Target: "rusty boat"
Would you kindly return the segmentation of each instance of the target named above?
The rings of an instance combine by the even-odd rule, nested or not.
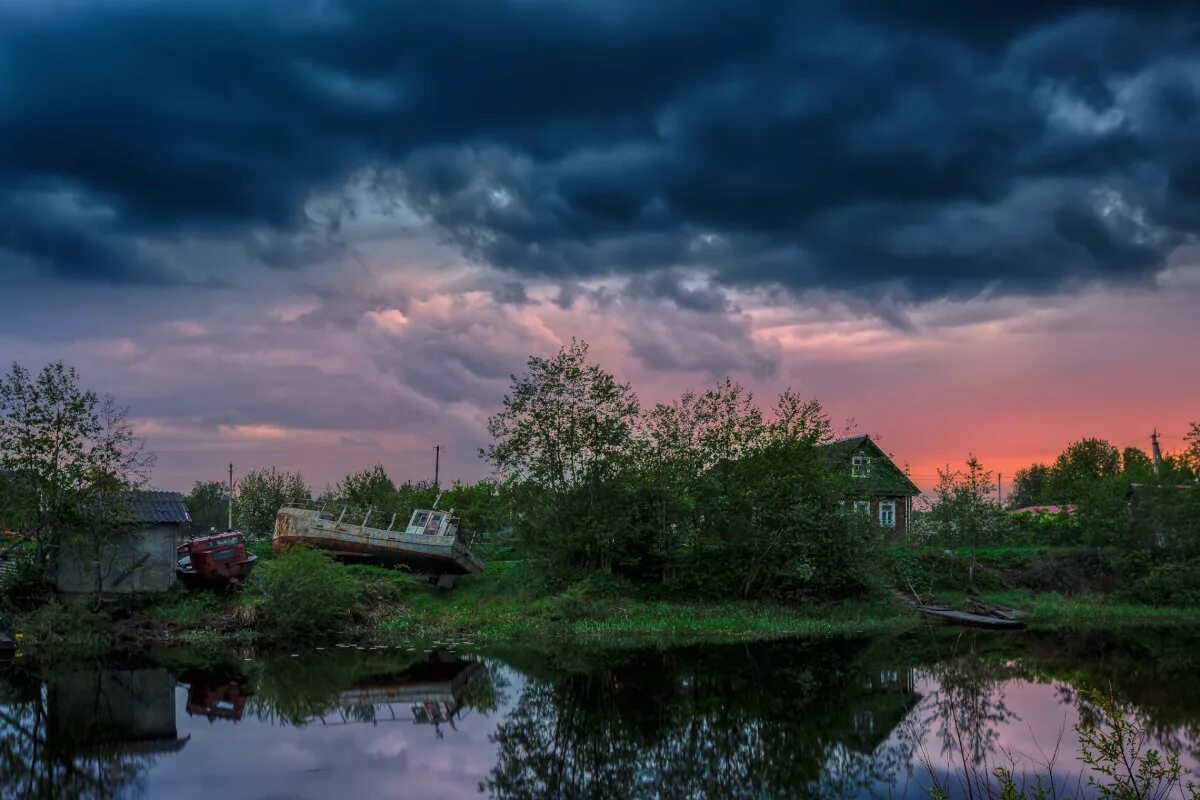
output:
[[[177,578],[190,588],[211,587],[222,588],[234,586],[248,578],[256,563],[258,557],[246,550],[244,537],[241,532],[232,530],[191,538],[177,548]]]
[[[297,543],[329,551],[343,560],[392,566],[403,566],[417,573],[446,576],[481,573],[484,565],[459,536],[461,520],[450,511],[439,510],[435,508],[414,510],[405,529],[396,529],[396,514],[386,527],[370,527],[371,511],[367,512],[361,522],[347,522],[345,508],[336,519],[331,513],[305,506],[284,505],[277,514],[273,545],[277,553]]]

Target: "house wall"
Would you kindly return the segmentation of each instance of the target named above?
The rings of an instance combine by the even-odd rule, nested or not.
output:
[[[176,541],[181,534],[179,524],[160,524],[141,527],[130,533],[105,538],[98,546],[95,537],[84,533],[66,537],[57,558],[56,583],[59,593],[94,593],[97,589],[97,561],[102,584],[99,591],[118,594],[165,592],[174,584],[176,573]]]
[[[877,527],[881,527],[879,513],[881,502],[894,502],[896,510],[896,524],[894,528],[882,528],[885,534],[900,538],[907,531],[908,521],[908,498],[903,496],[883,496],[869,499],[870,505],[870,523]]]

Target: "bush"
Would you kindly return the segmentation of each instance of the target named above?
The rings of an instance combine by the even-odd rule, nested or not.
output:
[[[550,620],[560,622],[572,622],[593,619],[605,619],[610,615],[614,604],[611,596],[606,592],[599,595],[591,593],[596,589],[590,577],[575,584],[561,594],[550,599],[547,603],[547,615]]]
[[[330,633],[345,620],[361,593],[360,587],[351,574],[324,552],[301,546],[292,548],[278,558],[264,564],[255,572],[256,582],[263,597],[257,606],[258,627],[263,633],[274,638],[313,637]]]
[[[1149,572],[1135,581],[1129,588],[1122,593],[1128,600],[1149,605],[1162,605],[1178,607],[1191,607],[1200,606],[1200,561],[1162,564],[1151,568]]]
[[[48,650],[66,646],[76,649],[85,646],[99,646],[103,644],[101,635],[96,632],[101,628],[95,614],[78,605],[68,607],[54,599],[33,611],[16,617],[14,628],[35,646]]]

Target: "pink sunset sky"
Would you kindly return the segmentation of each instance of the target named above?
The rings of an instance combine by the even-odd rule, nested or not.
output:
[[[632,384],[645,405],[672,399],[688,387],[704,387],[728,374],[752,388],[764,407],[786,386],[820,399],[839,427],[852,419],[860,432],[871,433],[927,489],[938,469],[975,453],[989,469],[1011,476],[1018,467],[1053,458],[1068,442],[1089,435],[1148,449],[1148,433],[1157,426],[1168,449],[1178,445],[1200,397],[1200,371],[1189,368],[1184,343],[1196,340],[1200,271],[1184,254],[1149,285],[1123,288],[1085,287],[1051,298],[1001,297],[917,304],[903,309],[903,328],[835,296],[804,295],[782,299],[758,291],[726,292],[721,313],[681,308],[671,301],[633,296],[619,281],[592,281],[569,308],[560,307],[557,285],[531,283],[521,304],[497,302],[494,289],[505,277],[472,265],[442,266],[434,278],[423,265],[388,264],[387,247],[380,247],[379,261],[324,275],[325,284],[296,285],[289,274],[245,296],[236,290],[205,293],[198,302],[171,301],[172,290],[148,289],[73,293],[57,287],[5,311],[26,324],[0,338],[0,357],[36,366],[59,357],[78,367],[86,384],[129,405],[138,431],[158,455],[153,484],[184,491],[196,480],[219,478],[230,460],[239,472],[265,464],[302,472],[317,489],[351,471],[382,463],[396,479],[431,477],[434,444],[443,445],[442,478],[472,480],[488,474],[475,452],[487,441],[485,423],[529,354],[550,355],[573,336],[589,341],[595,359]],[[51,337],[41,325],[43,303],[57,303],[62,321]],[[699,278],[692,291],[721,291]]]

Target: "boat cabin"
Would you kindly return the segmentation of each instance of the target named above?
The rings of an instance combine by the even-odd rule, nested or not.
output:
[[[191,538],[178,547],[177,576],[189,585],[213,584],[218,585],[231,585],[249,576],[258,557],[247,551],[242,533],[237,531],[226,532]]]
[[[413,513],[405,533],[433,536],[453,537],[457,535],[460,522],[459,518],[453,516],[452,511],[441,511],[434,509],[416,509]]]

